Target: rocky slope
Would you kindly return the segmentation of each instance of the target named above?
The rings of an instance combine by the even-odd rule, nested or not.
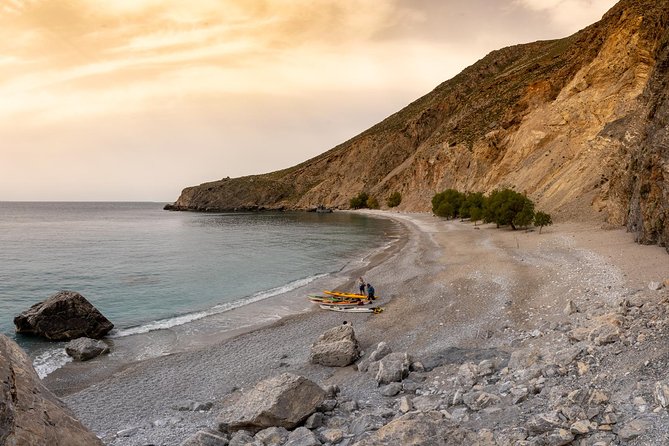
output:
[[[399,190],[403,198],[400,210],[428,210],[433,193],[451,187],[468,191],[488,191],[507,186],[528,194],[543,209],[553,213],[558,219],[595,218],[636,230],[640,241],[664,244],[668,233],[663,196],[669,191],[663,175],[667,157],[667,92],[669,0],[622,0],[599,21],[570,37],[509,47],[493,52],[438,88],[370,129],[323,154],[294,167],[268,174],[216,181],[185,189],[170,209],[208,211],[242,209],[306,209],[321,204],[330,207],[346,208],[350,198],[363,190],[378,198],[382,205],[389,194]],[[366,176],[355,175],[359,165],[365,165]]]

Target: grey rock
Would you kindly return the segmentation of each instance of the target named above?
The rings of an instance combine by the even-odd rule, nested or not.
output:
[[[662,282],[652,281],[648,284],[648,289],[654,291],[661,290],[663,287],[664,286]]]
[[[52,445],[89,446],[102,445],[101,440],[81,424],[64,404],[44,386],[34,370],[30,359],[15,342],[0,333],[0,445]]]
[[[341,442],[344,438],[344,432],[340,429],[324,429],[320,434],[320,438],[322,442],[332,444],[337,444]]]
[[[426,370],[425,367],[422,362],[418,361],[416,361],[412,363],[410,367],[410,371],[415,372],[423,372]]]
[[[466,390],[472,388],[476,382],[479,375],[479,370],[477,365],[469,362],[462,364],[459,368],[456,377],[456,382]]]
[[[241,429],[245,429],[254,432],[273,426],[283,427],[289,429],[297,426],[314,412],[321,405],[325,398],[325,392],[316,384],[306,378],[289,373],[285,373],[279,376],[262,381],[251,390],[235,401],[230,401],[219,415],[217,419],[218,427],[222,432],[234,432]]]
[[[400,383],[394,382],[396,383],[391,383],[381,388],[380,392],[383,396],[390,397],[394,396],[401,392],[402,388],[403,388],[401,383]]]
[[[444,402],[440,396],[436,395],[421,395],[423,396],[418,396],[412,399],[412,404],[415,410],[425,412],[436,411],[441,407]]]
[[[352,326],[347,324],[334,327],[328,330],[320,336],[318,340],[312,345],[309,360],[312,364],[318,364],[331,367],[343,367],[354,363],[360,356],[360,349]]]
[[[406,413],[414,409],[413,404],[411,399],[405,396],[399,399],[399,411],[402,413]]]
[[[380,342],[377,346],[375,350],[371,353],[369,357],[369,361],[372,362],[380,360],[391,353],[393,352],[388,345],[384,342]]]
[[[324,421],[324,416],[321,412],[316,412],[311,415],[305,422],[304,427],[308,428],[309,429],[316,429],[322,426]]]
[[[115,326],[105,317],[87,300],[81,294],[71,291],[62,291],[41,302],[34,305],[14,318],[17,333],[31,334],[43,337],[50,340],[70,340],[82,337],[98,339],[107,334]]]
[[[279,427],[270,427],[260,431],[255,435],[255,439],[261,442],[265,446],[278,446],[283,445],[289,436],[289,432],[285,428]]]
[[[214,402],[201,402],[186,400],[171,406],[172,410],[185,411],[209,411],[213,406]]]
[[[235,433],[229,441],[229,446],[262,446],[262,444],[255,440],[251,433],[245,430],[240,430]]]
[[[286,441],[285,446],[317,446],[321,445],[321,443],[313,432],[308,429],[304,427],[299,427],[293,431],[289,434],[287,442]]]
[[[110,352],[109,346],[104,342],[90,338],[82,337],[71,341],[65,346],[65,350],[68,355],[78,361],[86,361]]]
[[[497,396],[486,392],[478,391],[476,392],[470,392],[463,395],[463,401],[471,410],[476,411],[482,410],[482,409],[498,405],[500,404],[500,398]]]
[[[376,430],[382,427],[385,423],[384,418],[378,415],[372,414],[365,414],[354,418],[350,423],[349,428],[349,432],[354,435],[360,435],[365,432]]]
[[[342,403],[338,404],[342,410],[343,411],[347,413],[351,413],[359,409],[359,405],[357,401],[355,400],[351,400],[353,401],[346,401]]]
[[[336,399],[326,399],[318,406],[317,410],[320,412],[329,412],[335,409],[336,408],[338,403]]]
[[[392,421],[365,438],[355,443],[354,446],[407,445],[443,446],[461,444],[473,444],[470,442],[462,442],[454,436],[448,434],[447,430],[449,426],[445,421],[443,415],[438,412],[420,413],[410,412]]]
[[[563,312],[567,315],[571,315],[575,313],[579,312],[579,310],[575,303],[571,300],[569,300]]]
[[[622,441],[629,441],[634,439],[644,434],[649,429],[651,424],[648,420],[640,419],[636,419],[627,423],[618,431],[618,435]]]
[[[202,430],[197,432],[192,436],[183,442],[182,441],[181,446],[227,446],[229,442],[227,437],[220,432],[211,430]]]
[[[669,382],[665,381],[659,381],[655,383],[654,394],[656,400],[661,407],[666,408],[669,406]]]
[[[552,412],[544,413],[531,417],[526,426],[530,434],[533,435],[541,434],[565,427],[565,421],[557,410]]]
[[[408,353],[391,353],[379,361],[379,368],[375,378],[378,384],[388,384],[392,382],[401,382],[409,373],[409,367],[411,363]]]

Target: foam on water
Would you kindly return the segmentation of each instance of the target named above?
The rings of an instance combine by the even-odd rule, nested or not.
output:
[[[150,322],[142,325],[119,330],[115,330],[110,333],[110,337],[121,337],[146,333],[157,330],[166,329],[192,322],[213,315],[218,314],[275,296],[300,288],[320,278],[327,276],[327,274],[319,274],[306,278],[297,280],[280,287],[257,293],[251,296],[235,301],[227,302],[223,304],[217,305],[210,309],[206,310]]]
[[[73,360],[70,356],[68,356],[63,348],[57,348],[48,350],[38,355],[33,361],[33,366],[41,380],[49,374],[65,365]]]

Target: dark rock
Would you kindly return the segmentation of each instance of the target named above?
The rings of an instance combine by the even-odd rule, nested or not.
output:
[[[308,429],[304,427],[300,427],[289,433],[288,439],[284,446],[317,446],[321,445],[321,443],[313,432]]]
[[[110,350],[108,345],[102,341],[84,337],[82,337],[69,342],[65,347],[66,353],[77,361],[87,361],[103,354],[109,353]]]
[[[61,291],[42,302],[34,305],[14,318],[17,333],[31,334],[41,336],[51,340],[70,340],[82,337],[98,339],[107,334],[115,326],[79,293],[70,291]]]
[[[30,359],[15,343],[5,336],[0,334],[0,445],[53,445],[86,446],[102,445],[102,441],[75,419],[74,415],[62,402],[43,386],[32,366]]]
[[[306,378],[289,373],[285,373],[279,376],[262,381],[236,401],[225,405],[225,409],[221,412],[217,420],[220,430],[224,432],[233,432],[243,429],[252,432],[256,432],[265,428],[275,426],[291,429],[297,426],[313,413],[316,409],[325,400],[325,392],[318,385]]]
[[[263,445],[270,446],[278,446],[283,445],[286,441],[288,437],[289,433],[285,428],[279,427],[271,427],[262,430],[255,435],[255,439],[260,441]]]

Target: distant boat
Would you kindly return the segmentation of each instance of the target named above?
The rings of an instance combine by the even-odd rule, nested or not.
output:
[[[315,212],[320,213],[329,213],[333,212],[332,209],[328,208],[321,204],[316,207]]]

